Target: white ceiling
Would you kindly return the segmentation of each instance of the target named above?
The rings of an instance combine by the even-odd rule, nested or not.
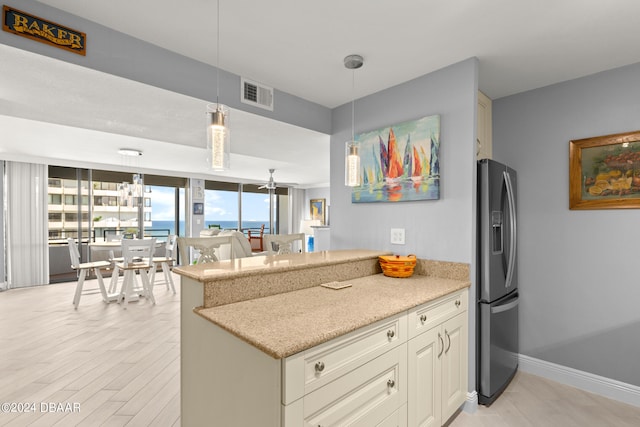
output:
[[[640,61],[640,2],[633,0],[549,0],[525,1],[503,0],[401,0],[393,2],[380,0],[326,0],[318,3],[295,0],[220,0],[220,68],[331,108],[400,83],[474,56],[480,58],[479,88],[493,99]],[[59,103],[61,95],[70,91],[37,72],[48,59],[3,47],[0,68],[0,115],[25,117],[39,123],[21,121],[25,132],[35,129],[52,139],[57,131],[66,131],[66,140],[81,137],[69,153],[60,153],[60,146],[51,152],[71,161],[96,161],[119,165],[123,160],[113,159],[112,146],[131,145],[146,151],[139,162],[151,159],[158,169],[208,174],[204,165],[199,170],[202,151],[195,147],[201,139],[202,101],[62,63],[49,64],[75,76],[74,84],[82,82],[70,95],[72,102]],[[68,0],[43,0],[39,1],[192,58],[215,65],[216,6],[213,0],[114,0],[103,2]],[[276,167],[276,181],[296,182],[303,186],[327,185],[329,179],[328,136],[236,111],[232,112],[233,170],[222,175],[230,179],[266,180],[266,169]],[[343,57],[356,52],[365,58],[365,66],[357,71],[354,92],[350,72],[343,67]],[[79,123],[69,123],[69,116],[60,111],[68,128],[42,123],[44,110],[50,118],[60,108],[71,108]],[[37,91],[46,106],[22,103],[28,90]],[[131,99],[119,100],[110,95],[115,87],[127,89]],[[28,68],[11,66],[5,58],[20,60]],[[19,148],[26,151],[32,142],[24,141]],[[102,134],[81,129],[104,129]],[[37,153],[48,155],[40,145]],[[30,87],[35,77],[39,87]],[[14,154],[0,151],[5,158]],[[310,153],[299,152],[304,145]]]
[[[302,188],[329,186],[329,136],[324,134],[237,110],[231,112],[231,131],[232,149],[230,170],[212,173],[206,161],[206,130],[205,101],[35,54],[0,44],[0,124],[1,134],[0,159],[23,161],[39,161],[47,164],[135,171],[249,183],[262,183],[268,180],[270,167],[276,169],[274,176],[276,182]],[[119,155],[118,148],[132,148],[142,151],[143,155],[134,159]]]

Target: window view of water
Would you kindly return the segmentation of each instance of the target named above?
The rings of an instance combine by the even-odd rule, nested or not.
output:
[[[152,230],[168,230],[168,234],[175,234],[175,221],[152,220]],[[269,233],[269,225],[268,221],[242,221],[242,230],[245,231],[248,229],[254,230],[259,230],[264,223],[265,229],[265,233]],[[231,229],[236,230],[238,227],[238,221],[214,221],[206,221],[204,226],[208,228],[211,225],[219,225],[221,229]],[[185,236],[185,226],[184,221],[181,221],[179,225],[179,231],[178,235]]]

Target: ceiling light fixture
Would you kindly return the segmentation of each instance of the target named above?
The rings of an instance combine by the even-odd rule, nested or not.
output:
[[[355,108],[354,104],[355,100],[355,70],[363,66],[363,57],[359,55],[349,55],[344,58],[344,64],[346,68],[352,70],[352,127],[351,140],[345,143],[345,186],[354,187],[361,185],[360,157],[359,152],[359,145],[355,140],[354,128],[355,118]]]
[[[216,63],[216,103],[207,104],[207,119],[208,123],[207,142],[207,149],[209,161],[212,169],[216,171],[224,171],[230,167],[230,141],[229,118],[229,108],[225,105],[219,103],[219,63],[220,41],[220,12],[219,1],[217,1],[217,40]]]
[[[121,148],[118,150],[118,154],[126,156],[136,157],[140,156],[144,153],[142,151],[135,149],[125,148]]]
[[[134,173],[132,179],[131,183],[124,181],[118,185],[119,207],[133,208],[137,208],[137,223],[138,225],[136,234],[140,239],[144,234],[144,208],[143,204],[144,198],[144,179],[142,174]],[[124,163],[137,169],[138,167],[138,158],[144,153],[140,150],[127,148],[121,148],[117,152],[124,157]]]

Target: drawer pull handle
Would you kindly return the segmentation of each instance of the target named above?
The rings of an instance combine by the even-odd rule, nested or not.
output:
[[[395,381],[393,379],[389,379],[387,382],[387,387],[390,388],[394,388],[395,386]]]
[[[455,303],[456,307],[459,308],[461,304],[460,300],[456,300]]]
[[[420,319],[421,323],[425,323],[427,319],[427,315],[426,314],[422,314],[420,317]]]
[[[318,373],[322,372],[324,370],[325,366],[323,362],[320,361],[315,364],[315,371]]]
[[[388,338],[391,339],[395,336],[395,334],[394,330],[388,330],[387,335]]]

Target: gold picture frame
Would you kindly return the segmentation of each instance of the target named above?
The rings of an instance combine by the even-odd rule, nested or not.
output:
[[[571,210],[601,209],[640,208],[640,130],[636,131],[570,141],[569,164],[569,206]]]
[[[325,221],[326,209],[326,199],[310,199],[310,220],[320,220],[321,225],[326,225]]]

